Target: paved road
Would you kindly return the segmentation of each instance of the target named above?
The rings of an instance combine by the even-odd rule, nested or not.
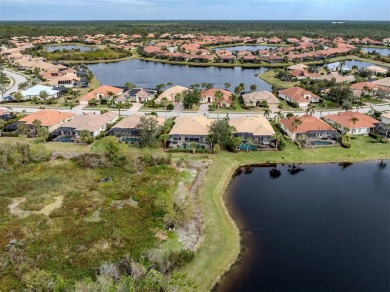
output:
[[[19,84],[27,81],[26,77],[11,71],[7,69],[5,69],[3,70],[6,75],[12,78],[14,82],[13,82],[12,86],[8,89],[4,95],[4,97],[8,96],[12,93],[17,91],[18,90],[18,86]],[[0,98],[1,99],[2,99],[1,95]]]

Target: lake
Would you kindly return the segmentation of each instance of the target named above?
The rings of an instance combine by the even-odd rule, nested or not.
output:
[[[242,172],[233,178],[225,198],[230,213],[242,231],[244,252],[241,260],[221,282],[216,291],[390,291],[390,160],[381,164],[377,162],[369,162],[343,166],[336,164],[288,166],[242,168]]]
[[[240,83],[244,83],[248,91],[251,84],[256,84],[259,90],[270,90],[272,86],[254,75],[267,71],[267,68],[253,69],[244,69],[239,67],[229,68],[207,67],[196,67],[149,62],[141,60],[129,60],[113,63],[106,63],[92,64],[88,66],[100,83],[115,86],[122,86],[127,82],[135,83],[138,87],[153,88],[158,84],[171,82],[176,85],[188,86],[192,84],[206,82],[211,83],[217,88],[224,88],[224,82],[230,82],[232,86],[229,90],[233,90]]]
[[[266,50],[271,49],[277,48],[279,47],[271,46],[262,46],[248,45],[244,46],[246,45],[242,46],[234,46],[217,48],[214,50],[218,51],[221,50],[236,51],[246,50],[253,51],[261,50],[268,49]]]
[[[390,48],[362,48],[361,47],[362,51],[369,53],[375,51],[381,55],[386,56],[390,55]]]
[[[52,52],[58,50],[62,51],[63,50],[73,50],[78,49],[81,51],[91,51],[96,49],[96,47],[94,46],[88,46],[70,45],[62,45],[60,46],[45,46],[45,48],[48,52]]]

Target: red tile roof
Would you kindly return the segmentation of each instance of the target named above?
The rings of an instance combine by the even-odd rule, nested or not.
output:
[[[112,92],[116,95],[122,93],[123,91],[123,89],[106,85],[102,85],[96,89],[86,94],[79,99],[82,101],[88,101],[94,98],[97,98],[97,95],[100,94],[105,95],[103,96],[108,97],[108,92]]]
[[[287,118],[281,119],[281,124],[292,133],[303,133],[311,131],[335,131],[335,129],[331,126],[322,120],[310,115],[305,114],[307,115],[305,115],[301,117],[294,116]],[[294,125],[294,123],[295,119],[299,119],[302,123],[299,125]]]
[[[371,128],[376,127],[374,126],[380,122],[362,113],[358,112],[355,112],[349,111],[347,112],[341,112],[337,114],[333,114],[324,116],[324,119],[340,124],[342,127],[351,128]],[[355,122],[355,124],[354,125],[351,119],[355,117],[359,120]]]
[[[309,99],[309,100],[304,97],[304,95],[308,95],[312,96],[310,98],[317,98],[319,97],[315,94],[311,92],[300,87],[291,87],[293,88],[283,89],[285,90],[280,90],[279,93],[284,95],[296,102],[308,102],[311,100]]]

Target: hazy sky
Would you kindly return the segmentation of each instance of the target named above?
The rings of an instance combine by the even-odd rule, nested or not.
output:
[[[0,20],[7,20],[130,20],[183,20],[187,19],[196,20],[220,19],[243,20],[338,20],[390,20],[390,0],[0,0]]]

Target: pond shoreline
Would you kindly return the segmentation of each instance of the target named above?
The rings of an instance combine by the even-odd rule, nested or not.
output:
[[[299,166],[330,165],[349,166],[354,164],[367,163],[371,162],[374,163],[384,161],[389,162],[390,155],[387,159],[365,159],[352,162],[348,161],[311,162],[306,162],[302,163],[298,162],[292,163],[293,162],[285,163],[281,162],[277,163],[271,163],[267,162],[263,163],[251,163],[238,165],[229,178],[225,178],[225,190],[221,196],[223,201],[223,206],[229,217],[232,229],[234,229],[238,238],[234,239],[239,246],[239,250],[236,254],[236,259],[226,266],[223,270],[217,277],[213,283],[211,291],[217,291],[222,282],[237,265],[241,264],[244,253],[250,250],[245,244],[245,237],[244,232],[246,231],[243,225],[244,225],[239,213],[232,205],[227,196],[229,195],[229,189],[235,177],[245,171],[245,168],[260,168],[258,167],[269,168],[278,166],[295,165]]]

